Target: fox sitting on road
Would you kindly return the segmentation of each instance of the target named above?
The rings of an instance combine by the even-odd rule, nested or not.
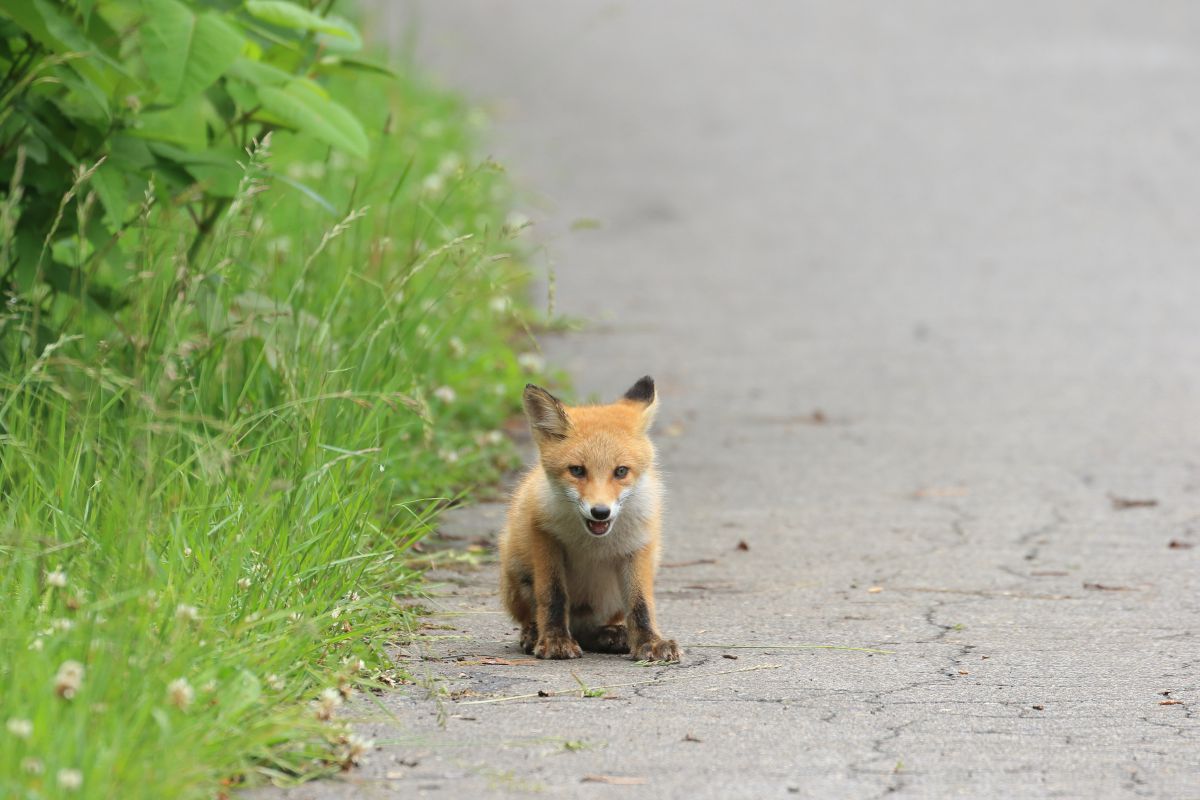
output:
[[[501,592],[508,611],[521,627],[521,647],[538,658],[563,659],[580,658],[583,652],[630,653],[638,660],[678,661],[681,653],[675,641],[662,638],[655,623],[653,583],[659,560],[662,487],[655,463],[655,450],[646,433],[657,409],[654,381],[646,376],[635,383],[616,404],[567,408],[543,388],[530,384],[525,387],[524,404],[541,460],[528,472],[514,494],[499,545],[501,561]]]

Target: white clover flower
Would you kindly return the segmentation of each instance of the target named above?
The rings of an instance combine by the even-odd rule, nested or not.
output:
[[[457,463],[460,457],[459,453],[454,450],[444,449],[439,451],[439,457],[444,461],[449,464]]]
[[[239,588],[243,590],[247,590],[251,587],[252,583],[251,579],[247,577],[243,577],[238,580],[237,584]]]
[[[338,690],[331,688],[323,690],[317,700],[312,703],[313,710],[317,718],[323,720],[327,720],[331,719],[335,711],[342,703],[342,697]]]
[[[71,630],[74,626],[74,622],[72,620],[64,618],[59,618],[52,621],[51,626],[52,630],[58,632],[63,632]]]
[[[342,607],[336,607],[332,610],[331,615],[332,619],[337,619],[341,616],[342,612]]]
[[[183,711],[187,710],[193,702],[195,696],[194,691],[187,679],[181,677],[169,683],[167,687],[167,702]]]
[[[69,660],[62,663],[57,672],[54,683],[56,692],[59,696],[69,700],[75,696],[80,687],[85,674],[85,668],[80,662]]]
[[[427,193],[434,194],[441,192],[444,187],[445,182],[444,177],[440,174],[435,172],[428,175],[422,180],[422,187]]]
[[[545,360],[539,355],[535,353],[529,352],[518,355],[517,359],[518,365],[528,372],[535,373],[540,373],[544,371],[545,367]]]
[[[277,674],[271,673],[266,678],[266,682],[269,688],[276,691],[280,691],[284,689],[286,684]]]
[[[186,558],[190,558],[193,552],[190,546],[185,545],[183,549],[183,554]]]
[[[175,615],[177,619],[192,622],[199,620],[199,614],[198,609],[194,606],[186,604],[178,604]]]
[[[35,776],[43,774],[44,770],[44,764],[40,759],[33,757],[27,757],[21,761],[21,768],[26,774]]]
[[[508,311],[511,306],[511,300],[506,296],[497,296],[490,300],[489,305],[492,311],[498,314],[502,314]]]
[[[10,718],[6,724],[6,729],[13,735],[19,738],[28,739],[32,735],[33,727],[31,720],[18,718]]]
[[[355,734],[351,734],[344,737],[339,752],[339,761],[343,764],[358,764],[362,758],[368,754],[375,744],[373,740],[366,739]]]
[[[73,769],[60,769],[57,773],[57,782],[60,787],[69,791],[74,791],[78,789],[82,786],[83,778],[82,774],[79,770]]]
[[[36,638],[30,643],[29,648],[31,651],[38,652],[42,651],[44,647],[44,639],[40,638]]]
[[[59,588],[64,588],[67,584],[67,575],[60,567],[51,572],[47,573],[46,578],[48,585]]]
[[[433,390],[433,396],[445,403],[450,404],[456,402],[457,396],[453,388],[444,385]]]

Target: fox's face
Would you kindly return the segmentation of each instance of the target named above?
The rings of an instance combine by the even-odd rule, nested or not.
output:
[[[622,510],[638,490],[640,480],[654,464],[654,448],[646,433],[658,407],[652,378],[644,377],[631,387],[619,401],[609,405],[566,408],[545,390],[531,384],[525,388],[524,404],[539,451],[541,463],[551,486],[564,498],[577,506],[582,527],[592,536],[601,537],[609,533]]]

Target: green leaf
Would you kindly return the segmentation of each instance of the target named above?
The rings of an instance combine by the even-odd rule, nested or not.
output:
[[[349,71],[364,72],[381,75],[394,79],[399,79],[399,74],[387,65],[373,60],[358,57],[329,55],[321,58],[319,62],[325,70],[334,70],[343,69]]]
[[[159,111],[144,112],[137,117],[135,126],[129,130],[130,134],[143,138],[172,143],[193,151],[204,150],[208,144],[207,129],[205,123],[204,108],[201,96],[194,96],[171,108]]]
[[[316,37],[317,41],[327,52],[339,54],[349,54],[361,51],[363,47],[363,41],[361,35],[355,26],[348,19],[332,14],[326,17],[326,21],[334,24],[340,28],[344,33],[333,34],[320,31]]]
[[[352,25],[348,30],[346,21],[335,17],[325,18],[309,10],[285,0],[247,0],[245,5],[247,12],[256,18],[272,25],[289,29],[320,32],[352,40],[354,35]]]
[[[368,138],[359,120],[347,109],[325,95],[318,86],[307,80],[297,78],[282,89],[263,85],[259,89],[259,96],[264,110],[282,120],[291,127],[308,134],[353,156],[366,159],[369,151]]]
[[[174,103],[198,93],[216,81],[242,52],[244,40],[241,34],[220,15],[214,12],[196,13],[178,0],[152,0],[146,4],[150,16],[141,30],[143,57],[152,77],[162,91],[164,102]]]
[[[279,67],[244,57],[235,60],[228,70],[227,74],[258,86],[265,85],[282,87],[293,79],[293,75]]]

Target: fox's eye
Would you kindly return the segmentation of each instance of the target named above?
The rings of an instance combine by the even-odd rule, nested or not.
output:
[[[622,479],[626,477],[629,471],[629,468],[625,466],[618,466],[614,471],[614,476],[618,479]]]
[[[577,478],[582,478],[586,475],[586,471],[585,467],[578,465],[571,465],[568,469],[571,475]]]

